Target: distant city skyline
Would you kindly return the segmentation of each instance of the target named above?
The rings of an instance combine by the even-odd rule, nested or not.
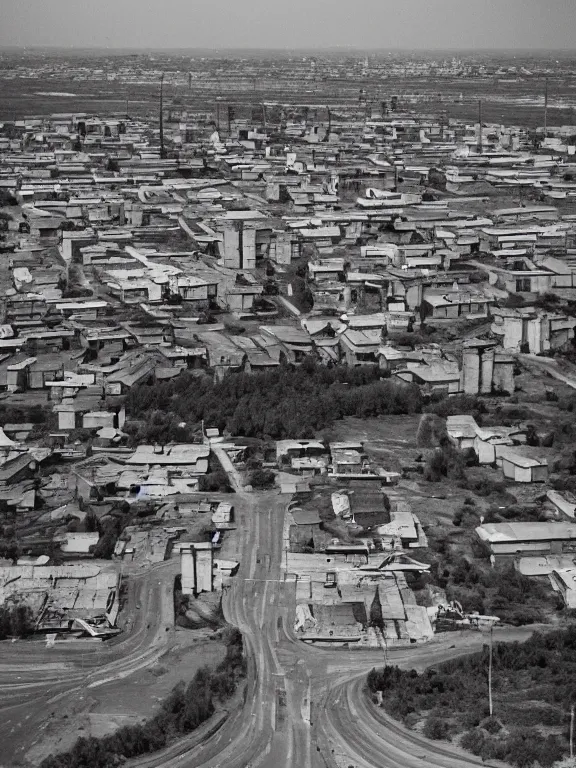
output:
[[[29,0],[25,3],[4,0],[0,28],[0,46],[34,47],[136,49],[331,49],[338,48],[400,50],[492,50],[517,49],[576,50],[576,1],[568,0],[476,0],[466,3],[461,0],[404,0],[400,4],[388,0],[297,0],[281,4],[276,0],[250,0],[247,4],[229,0],[165,0],[161,3],[152,3],[147,0],[102,0],[98,3],[74,3],[70,0]]]

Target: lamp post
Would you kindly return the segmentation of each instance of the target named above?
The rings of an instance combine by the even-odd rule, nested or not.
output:
[[[493,627],[491,624],[490,629],[489,659],[488,681],[489,691],[489,714],[491,718],[493,715],[493,709],[492,686],[492,678],[493,656]]]
[[[160,95],[159,118],[160,140],[160,158],[165,160],[164,132],[163,119],[163,95],[164,77],[164,73],[162,73],[160,79]]]

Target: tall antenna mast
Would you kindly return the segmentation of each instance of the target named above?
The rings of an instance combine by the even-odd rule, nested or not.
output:
[[[160,97],[159,118],[160,140],[160,158],[165,160],[164,130],[163,121],[163,93],[164,77],[164,73],[162,73],[160,79]]]
[[[481,154],[483,153],[483,137],[482,114],[482,100],[479,100],[478,104],[479,110],[479,123],[478,146],[478,153]]]
[[[489,714],[491,718],[493,715],[493,710],[492,687],[492,678],[493,656],[493,627],[491,624],[490,629],[489,661],[488,679],[489,693]]]
[[[546,139],[547,133],[547,124],[548,102],[548,78],[545,78],[545,84],[544,107],[544,139]]]

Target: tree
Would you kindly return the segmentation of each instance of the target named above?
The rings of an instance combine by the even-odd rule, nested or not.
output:
[[[384,629],[384,623],[382,607],[379,592],[379,586],[377,586],[373,600],[370,609],[370,613],[369,620],[370,626],[378,628],[383,631]]]
[[[100,538],[94,548],[93,555],[95,558],[106,559],[111,559],[114,553],[117,537],[112,530],[107,530]]]
[[[256,489],[267,489],[273,487],[275,482],[275,473],[270,470],[257,469],[252,472],[249,477],[249,482],[252,487]]]

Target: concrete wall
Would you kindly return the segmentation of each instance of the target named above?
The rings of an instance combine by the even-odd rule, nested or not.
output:
[[[187,595],[194,594],[196,582],[195,577],[194,559],[192,549],[182,549],[180,554],[181,558],[181,572],[182,594]]]
[[[478,394],[480,387],[480,359],[479,350],[475,348],[465,350],[463,354],[463,389],[464,393],[474,395]]]
[[[494,362],[495,352],[494,348],[490,348],[482,350],[481,361],[480,390],[480,394],[490,394],[492,390],[494,371]]]
[[[223,252],[224,266],[235,269],[239,269],[241,266],[240,262],[239,241],[239,233],[234,224],[224,226],[222,234],[223,234]]]
[[[519,351],[523,338],[523,322],[522,318],[508,318],[504,318],[504,334],[503,347],[510,350]]]
[[[246,269],[254,269],[256,265],[256,230],[254,229],[244,228],[242,241],[243,243],[241,259],[242,257],[242,267]]]
[[[281,234],[279,233],[276,238],[275,243],[275,252],[273,258],[279,264],[290,264],[292,251],[291,236],[290,232]]]
[[[501,363],[495,361],[493,369],[492,385],[495,391],[503,391],[513,393],[514,391],[514,382],[513,363]]]
[[[213,551],[211,543],[193,543],[183,546],[180,553],[181,557],[181,568],[182,590],[182,594],[197,594],[201,592],[211,592],[213,587]]]
[[[211,592],[213,587],[213,552],[212,545],[210,544],[205,547],[202,545],[194,547],[194,553],[196,577],[196,592]]]
[[[495,447],[487,441],[483,441],[477,436],[474,441],[474,449],[477,455],[480,464],[490,464],[494,463],[496,456]]]
[[[76,425],[76,413],[73,411],[58,411],[58,430],[70,430],[75,429]]]
[[[548,323],[542,321],[538,318],[530,320],[526,322],[526,336],[529,346],[530,352],[536,354],[549,349],[549,340],[545,331],[548,327]]]

